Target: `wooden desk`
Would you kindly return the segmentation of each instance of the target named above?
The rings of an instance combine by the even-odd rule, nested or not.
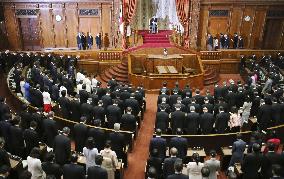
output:
[[[146,69],[147,73],[155,73],[155,70],[157,66],[174,66],[176,69],[177,73],[182,72],[183,58],[183,57],[177,54],[164,56],[165,55],[153,55],[151,54],[147,56],[146,65]],[[172,72],[174,72],[173,70]]]
[[[198,153],[200,157],[206,157],[206,153],[205,153],[204,149],[200,150],[194,150],[190,148],[187,150],[187,156],[192,156],[194,152],[195,153]]]

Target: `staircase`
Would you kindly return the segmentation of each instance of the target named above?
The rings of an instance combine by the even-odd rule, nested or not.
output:
[[[103,82],[107,82],[114,76],[118,82],[128,83],[128,61],[126,60],[124,61],[122,61],[122,63],[115,66],[111,67],[107,69],[102,73],[99,76],[102,81]]]
[[[149,33],[149,31],[143,30],[144,31],[139,31],[139,34],[142,35],[143,39],[143,44],[157,44],[155,45],[162,44],[170,44],[169,36],[173,33],[172,32],[171,30],[160,30],[158,33],[154,34]]]
[[[205,66],[204,79],[204,85],[206,86],[218,83],[219,81],[219,73],[216,69],[209,66]]]

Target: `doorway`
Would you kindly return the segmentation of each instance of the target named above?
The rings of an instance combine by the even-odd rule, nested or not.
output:
[[[41,50],[39,32],[39,23],[38,18],[18,18],[19,24],[22,40],[22,49],[25,50]]]

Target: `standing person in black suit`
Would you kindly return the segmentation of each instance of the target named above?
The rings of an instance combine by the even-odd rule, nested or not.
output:
[[[104,130],[103,130],[98,127],[101,127],[101,121],[99,120],[95,120],[93,126],[94,124],[95,128],[90,128],[88,132],[88,137],[93,137],[95,142],[94,146],[99,150],[97,151],[101,151],[104,147],[106,139],[106,136]]]
[[[5,144],[5,140],[2,138],[0,138],[0,166],[6,165],[6,166],[10,168],[11,166],[9,158],[9,154],[7,152],[4,148]]]
[[[271,143],[268,143],[268,151],[265,155],[264,160],[265,158],[265,163],[264,161],[266,168],[265,166],[266,170],[264,171],[262,171],[263,176],[268,178],[272,177],[273,173],[272,172],[272,166],[275,165],[280,165],[281,163],[281,155],[275,152],[275,144]]]
[[[202,134],[209,134],[211,133],[213,129],[213,125],[215,121],[214,119],[214,115],[208,112],[208,111],[207,107],[204,107],[203,110],[203,114],[200,115],[200,129]]]
[[[209,33],[207,36],[207,49],[208,51],[212,51],[213,49],[213,38],[211,34]]]
[[[198,114],[195,110],[195,107],[194,106],[190,106],[190,113],[188,113],[185,119],[184,127],[185,127],[186,134],[192,135],[196,135],[198,131],[199,127],[199,123],[200,117],[199,112]]]
[[[10,127],[10,137],[12,149],[11,153],[15,155],[19,156],[23,158],[25,157],[25,148],[24,144],[23,131],[20,127],[19,125],[20,121],[21,120],[19,116],[17,116],[11,121],[15,124],[14,125]]]
[[[167,179],[188,179],[188,176],[182,173],[183,168],[183,164],[182,160],[176,160],[174,164],[174,168],[175,172],[174,174],[168,176]]]
[[[69,159],[71,155],[71,141],[68,136],[70,132],[70,130],[68,127],[64,127],[62,133],[62,134],[57,135],[54,140],[54,144],[53,148],[54,150],[56,163],[57,163],[62,166],[63,165],[67,163],[68,163]]]
[[[204,97],[204,105],[203,103],[202,108],[206,107],[207,108],[209,113],[213,114],[214,106],[213,104],[209,103],[209,99],[206,97]]]
[[[170,140],[169,144],[169,148],[171,148],[175,147],[178,151],[177,157],[182,158],[180,159],[185,159],[186,155],[187,155],[188,143],[186,138],[182,137],[181,138],[182,132],[182,131],[179,127],[177,130],[177,137],[172,137]]]
[[[188,104],[188,111],[192,105],[193,106],[195,107],[195,112],[202,114],[200,113],[202,113],[202,109],[200,105],[197,103],[196,102],[195,98],[191,98],[191,102],[192,103]]]
[[[36,131],[37,125],[38,124],[34,121],[31,121],[30,126],[30,128],[29,129],[25,129],[23,133],[23,137],[26,145],[26,153],[27,155],[30,154],[31,150],[35,147],[39,147],[39,143],[40,139],[39,136]]]
[[[150,156],[147,160],[147,165],[146,167],[148,172],[150,167],[154,167],[156,171],[156,173],[157,179],[160,179],[161,178],[162,170],[162,165],[163,161],[159,156],[158,150],[155,147],[152,152],[151,150],[151,152]]]
[[[238,43],[238,47],[239,49],[243,49],[244,47],[244,41],[241,35],[239,35]]]
[[[220,33],[220,40],[219,38],[220,45],[220,49],[223,49],[224,48],[224,44],[225,40],[223,33]]]
[[[234,49],[238,48],[238,42],[239,38],[237,33],[234,33],[234,36],[232,40],[233,40],[233,47]]]
[[[106,94],[101,97],[101,101],[102,99],[104,109],[105,109],[110,105],[111,105],[113,101],[112,102],[111,94],[109,90],[107,90]]]
[[[256,143],[252,145],[253,151],[253,153],[251,153],[245,156],[241,167],[243,174],[243,179],[259,179],[260,177],[260,175],[259,170],[263,171],[264,168],[263,167],[264,159],[260,152],[261,148],[262,147],[258,144]]]
[[[121,159],[126,163],[126,156],[124,151],[125,149],[125,144],[126,140],[124,134],[123,135],[120,131],[120,125],[119,123],[115,123],[114,126],[114,130],[116,131],[109,134],[109,139],[111,142],[111,147],[116,153],[118,158]]]
[[[264,100],[265,104],[261,105],[258,110],[257,119],[257,121],[259,125],[260,130],[266,130],[269,126],[271,122],[272,119],[271,100],[270,98],[265,98]]]
[[[84,33],[85,32],[81,32],[81,38],[82,46],[83,50],[86,50],[86,45],[87,47],[86,41],[87,43],[86,38],[86,37]]]
[[[229,88],[228,94],[226,96],[226,102],[228,103],[228,107],[230,111],[234,105],[235,106],[236,106],[236,102],[237,98],[236,97],[236,93],[235,93],[230,89]]]
[[[169,117],[171,118],[171,123],[172,133],[175,134],[176,132],[177,128],[183,128],[184,123],[186,115],[187,114],[181,111],[181,106],[180,104],[176,104],[175,107],[176,111],[172,112]]]
[[[66,96],[66,92],[65,90],[61,92],[61,94],[62,96],[58,99],[59,107],[61,110],[63,118],[68,119],[69,119],[70,115],[70,101]]]
[[[101,166],[103,161],[103,157],[100,155],[96,155],[95,160],[96,165],[88,168],[87,175],[87,179],[108,179],[108,175],[106,169],[102,168]]]
[[[79,50],[82,50],[83,49],[82,40],[82,36],[80,32],[78,32],[78,34],[76,38],[77,40],[77,45]]]
[[[227,34],[225,34],[224,37],[224,47],[225,49],[229,49],[230,47],[230,40]]]
[[[135,117],[132,113],[132,111],[131,107],[127,107],[126,109],[126,113],[122,115],[121,120],[121,126],[122,130],[130,131],[135,132],[137,127],[137,122]]]
[[[52,110],[50,113],[49,111],[47,118],[46,117],[43,121],[43,136],[45,140],[43,141],[46,141],[47,146],[52,147],[54,143],[54,139],[55,137],[58,133],[58,131],[56,123],[53,119],[54,117],[54,113]]]
[[[157,112],[156,115],[155,129],[161,129],[164,134],[167,131],[169,122],[169,114],[165,111],[166,109],[165,110],[165,105],[161,105],[160,107],[161,111]]]
[[[86,84],[83,84],[82,86],[82,90],[79,91],[80,101],[81,104],[86,103],[87,103],[88,97],[89,99],[89,94],[86,90]]]
[[[130,98],[125,100],[124,104],[125,108],[130,107],[132,108],[132,111],[133,115],[137,117],[140,111],[141,111],[139,103],[135,98],[135,94],[133,93],[131,93]]]
[[[118,102],[115,98],[115,100],[113,100],[113,104],[108,106],[107,105],[106,111],[106,115],[108,122],[108,128],[113,128],[114,124],[116,123],[120,123],[121,119],[122,113],[121,109],[118,106]]]
[[[115,76],[111,76],[113,77],[108,81],[108,85],[110,86],[111,91],[114,91],[114,89],[118,84],[116,80]]]
[[[81,113],[81,107],[79,99],[79,95],[77,94],[76,94],[74,99],[72,100],[70,100],[70,107],[71,119],[76,122],[79,122],[80,121]]]
[[[86,122],[87,118],[84,116],[83,116],[80,118],[81,122],[74,125],[74,132],[75,146],[75,150],[78,152],[82,152],[83,150],[83,146],[84,148],[87,137],[88,131],[88,127],[86,126]]]
[[[54,162],[54,157],[55,157],[53,153],[51,152],[49,153],[47,153],[46,158],[46,162],[43,162],[42,164],[42,168],[45,173],[47,177],[52,177],[52,176],[56,178],[54,179],[61,179],[61,177],[63,173],[62,168],[58,164]]]
[[[162,103],[162,99],[165,98],[165,103],[169,104],[169,95],[167,95],[165,91],[164,89],[158,97],[157,104],[158,104]]]
[[[156,137],[151,139],[149,147],[149,151],[154,151],[152,150],[156,149],[158,150],[159,158],[164,159],[166,156],[167,144],[166,139],[165,139],[161,137],[162,131],[160,129],[156,129]]]
[[[170,151],[170,157],[165,159],[164,161],[163,170],[163,177],[166,178],[169,176],[174,174],[175,173],[174,166],[175,162],[178,160],[183,160],[177,157],[178,152],[176,148],[171,148]]]
[[[100,120],[103,125],[105,124],[105,114],[106,116],[105,110],[103,106],[103,101],[101,100],[99,100],[98,105],[93,108],[94,118],[94,120]]]
[[[222,89],[217,83],[214,88],[214,97],[216,102],[219,98],[220,97],[222,96]]]
[[[8,105],[6,103],[6,98],[0,97],[0,121],[5,120],[7,120],[6,116],[9,114],[10,114],[10,109]]]
[[[174,108],[174,104],[178,103],[177,102],[177,100],[180,96],[181,98],[181,95],[179,95],[177,90],[174,90],[172,95],[170,96],[169,97],[169,104],[173,110]]]
[[[92,123],[94,114],[93,107],[91,104],[92,103],[91,100],[93,99],[89,98],[86,103],[81,104],[81,115],[86,117],[88,119],[86,119],[88,124],[91,124]]]
[[[90,32],[87,32],[87,43],[88,49],[92,49],[93,43],[93,37]]]
[[[242,137],[240,133],[237,133],[237,140],[233,143],[232,152],[232,156],[229,164],[229,168],[230,166],[234,166],[235,163],[242,163],[244,155],[244,153],[246,146],[246,142],[245,142],[240,138]]]
[[[200,95],[200,91],[201,90],[197,89],[195,91],[195,96],[192,97],[195,98],[197,104],[202,105],[204,104],[204,96]]]
[[[72,179],[70,178],[79,179],[85,179],[85,171],[84,167],[78,164],[77,163],[78,158],[77,154],[72,154],[70,159],[71,163],[69,164],[65,164],[63,167],[63,179]]]
[[[162,94],[160,93],[165,92],[166,95],[170,95],[170,91],[167,87],[167,82],[163,82],[162,87],[160,90],[159,94]]]
[[[219,108],[219,114],[216,115],[216,119],[215,126],[216,132],[221,134],[222,132],[223,134],[228,127],[228,122],[230,119],[230,117],[229,113],[227,113],[225,112],[223,107],[221,105]]]

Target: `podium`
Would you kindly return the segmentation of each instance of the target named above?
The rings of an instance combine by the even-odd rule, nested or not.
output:
[[[171,69],[173,68],[169,66],[173,66],[176,69],[177,73],[182,73],[183,57],[177,54],[164,56],[165,55],[154,55],[150,54],[152,55],[148,55],[146,61],[146,69],[147,73],[159,73],[159,72],[156,67],[159,66],[168,66],[166,67]]]

